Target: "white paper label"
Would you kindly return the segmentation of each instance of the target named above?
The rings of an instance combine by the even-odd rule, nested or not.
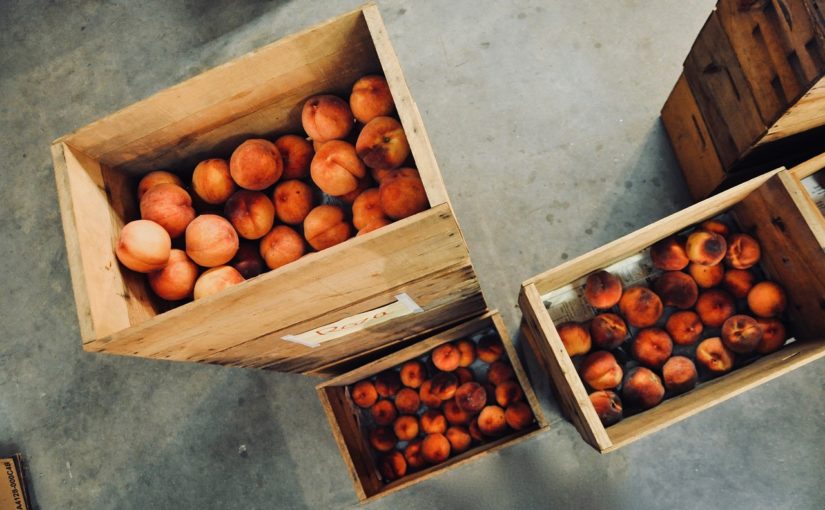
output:
[[[816,178],[819,177],[819,179],[825,182],[825,170],[801,180],[802,183],[809,193],[819,209],[825,215],[825,189]]]

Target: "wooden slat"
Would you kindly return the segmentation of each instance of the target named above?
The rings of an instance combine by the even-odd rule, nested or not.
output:
[[[825,218],[812,197],[796,175],[789,172],[779,174],[790,196],[821,248],[825,251]]]
[[[801,180],[825,168],[825,153],[822,153],[799,164],[787,170],[797,179]]]
[[[764,136],[760,137],[756,145],[763,145],[825,125],[825,109],[822,105],[825,100],[825,78],[822,78],[809,88],[805,94],[800,98],[772,125]]]

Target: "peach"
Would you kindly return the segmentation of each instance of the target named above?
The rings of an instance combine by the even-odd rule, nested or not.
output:
[[[143,196],[140,202],[141,219],[152,221],[162,226],[169,234],[171,238],[176,238],[185,232],[187,226],[196,216],[190,195],[181,187],[174,184],[163,183],[152,186]]]
[[[643,328],[652,326],[657,323],[663,312],[663,305],[661,299],[654,292],[647,288],[639,286],[628,288],[624,293],[619,304],[620,310],[629,325],[638,328]]]
[[[639,331],[633,343],[632,350],[635,359],[643,365],[652,368],[660,368],[671,355],[673,350],[673,344],[672,340],[666,331],[658,328],[647,328]],[[597,389],[607,389],[605,388],[594,388]]]
[[[675,394],[683,393],[695,387],[697,380],[697,373],[696,368],[692,360],[683,356],[674,356],[667,361],[663,367],[663,377],[665,386],[667,390]]]
[[[185,235],[186,252],[191,259],[198,264],[205,267],[213,267],[225,264],[233,259],[239,248],[239,239],[236,231],[230,222],[221,216],[210,214],[205,214],[196,217],[187,227]]]
[[[725,238],[718,234],[702,230],[692,232],[688,238],[686,244],[686,252],[690,261],[703,265],[715,265],[720,263],[725,257],[727,246]]]
[[[685,245],[685,240],[680,237],[672,236],[658,242],[651,246],[650,251],[650,256],[654,267],[667,271],[675,271],[684,269],[690,262],[687,255]]]
[[[703,324],[708,327],[721,327],[726,320],[735,313],[735,302],[731,295],[725,291],[717,289],[710,289],[701,293],[696,303],[695,310],[698,314]]]
[[[665,389],[659,376],[649,369],[644,367],[634,367],[627,372],[622,386],[622,398],[625,403],[643,409],[648,409],[656,406],[664,399]]]
[[[453,372],[457,377],[460,385],[465,383],[474,381],[475,377],[473,373],[469,368],[465,367],[459,367]]]
[[[304,182],[297,180],[287,180],[278,184],[275,188],[273,194],[273,201],[275,209],[275,214],[279,221],[291,225],[297,225],[301,224],[312,209],[315,203],[312,188]]]
[[[362,408],[369,408],[378,401],[378,394],[374,385],[371,381],[363,380],[353,386],[350,392],[351,398],[356,405]]]
[[[479,427],[477,418],[475,418],[469,423],[468,430],[470,434],[472,439],[479,442],[484,440],[484,437]]]
[[[509,380],[511,381],[506,381],[499,385],[495,389],[495,401],[502,407],[506,407],[514,402],[521,401],[524,395],[523,391],[518,383],[515,381]]]
[[[184,184],[178,176],[170,172],[159,170],[148,173],[142,177],[138,185],[137,196],[138,201],[140,201],[145,193],[151,188],[156,185],[165,183],[169,184],[173,184],[183,188]]]
[[[467,424],[472,417],[470,413],[461,408],[457,403],[455,399],[452,399],[445,402],[443,408],[444,415],[449,424],[454,425],[460,425]]]
[[[379,470],[386,481],[393,481],[405,476],[407,469],[406,461],[404,455],[398,451],[394,451],[382,457],[379,462]]]
[[[746,315],[733,315],[724,322],[721,331],[721,339],[725,346],[731,351],[735,353],[746,353],[754,351],[760,343],[763,335],[763,331],[756,320]]]
[[[280,153],[283,165],[282,179],[302,179],[308,176],[310,164],[314,154],[313,146],[305,139],[297,135],[287,134],[276,139],[274,143]]]
[[[406,160],[410,153],[410,148],[403,128],[397,120],[391,117],[382,116],[374,118],[364,126],[356,142],[356,150],[358,155],[369,168],[389,169],[396,168]]]
[[[393,428],[396,437],[401,441],[408,441],[417,437],[419,432],[419,424],[417,416],[404,415],[397,418],[394,423]]]
[[[377,374],[375,381],[375,386],[379,396],[386,398],[391,397],[398,393],[402,386],[399,373],[394,370],[387,370]]]
[[[422,443],[422,455],[426,462],[432,464],[436,464],[444,461],[449,457],[451,450],[451,445],[447,438],[441,433],[431,433],[426,436]]]
[[[383,219],[374,220],[366,226],[357,232],[356,236],[364,235],[385,226],[390,225],[391,221],[385,218],[381,218]]]
[[[504,409],[496,405],[491,405],[484,407],[478,416],[478,426],[481,432],[486,436],[497,436],[503,434],[506,429],[507,423]]]
[[[157,223],[147,220],[137,220],[127,223],[121,230],[115,248],[116,256],[122,264],[131,270],[143,273],[147,273],[161,269],[167,264],[171,254],[171,240],[167,231]]]
[[[422,452],[422,440],[417,439],[408,443],[408,444],[404,451],[404,456],[410,469],[419,469],[425,466],[426,462],[423,457]]]
[[[698,286],[702,288],[712,288],[722,283],[725,272],[724,268],[721,264],[711,265],[704,265],[695,263],[691,263],[688,267],[688,271],[690,275],[695,281]]]
[[[618,304],[622,294],[622,282],[618,277],[606,271],[602,270],[591,274],[587,278],[584,289],[584,296],[587,302],[596,309],[608,309]]]
[[[734,354],[725,347],[722,341],[719,337],[713,337],[704,340],[696,347],[696,361],[712,373],[723,373],[728,371],[733,367],[734,359]]]
[[[415,360],[404,362],[400,370],[400,378],[403,385],[412,388],[419,388],[423,383],[426,377],[426,367],[422,362]]]
[[[477,348],[477,356],[480,361],[489,364],[499,359],[503,354],[504,348],[499,339],[492,336],[483,337],[478,343]]]
[[[236,269],[246,279],[250,279],[262,273],[264,269],[265,265],[260,253],[258,244],[245,241],[239,244],[239,248],[232,260],[230,261],[230,265]]]
[[[665,328],[674,343],[680,345],[691,345],[698,341],[704,329],[699,315],[692,311],[679,311],[674,313],[667,319]]]
[[[337,139],[324,144],[313,157],[310,168],[312,180],[323,192],[333,196],[341,196],[358,189],[360,179],[364,178],[366,171],[363,164],[356,154],[355,149],[351,144]]]
[[[458,386],[458,379],[454,374],[446,372],[442,372],[435,375],[431,380],[431,392],[442,400],[447,400],[453,398]]]
[[[756,281],[754,274],[746,270],[740,269],[729,269],[724,275],[722,284],[725,289],[737,299],[745,299]]]
[[[364,192],[369,189],[374,188],[374,183],[371,178],[368,176],[364,178],[358,179],[356,188],[352,191],[346,194],[339,196],[338,199],[348,205],[352,206],[357,198]]]
[[[152,272],[148,274],[149,283],[154,293],[163,299],[174,301],[183,299],[191,296],[198,276],[198,266],[192,262],[183,250],[172,249],[166,265],[161,269]]]
[[[394,169],[382,169],[370,168],[370,174],[374,181],[380,185],[380,184],[385,177],[393,172]]]
[[[623,375],[622,369],[612,354],[606,351],[597,351],[588,355],[584,360],[581,366],[580,370],[582,378],[592,389],[599,390],[612,389],[617,387],[621,383]]]
[[[378,425],[383,426],[387,426],[393,423],[397,416],[397,410],[391,401],[387,400],[379,400],[370,407],[370,412],[374,422]]]
[[[761,249],[759,243],[752,237],[743,233],[738,233],[730,236],[727,240],[728,246],[725,258],[728,265],[736,269],[747,269],[755,265],[761,259]]]
[[[344,212],[341,208],[331,205],[320,205],[311,210],[304,221],[304,235],[309,244],[316,250],[320,251],[341,243],[351,237],[351,228],[350,224],[346,222]]]
[[[446,436],[451,446],[451,451],[457,454],[468,450],[472,442],[472,438],[466,428],[462,426],[451,426],[446,432]]]
[[[460,340],[455,344],[460,354],[459,367],[468,367],[475,361],[476,355],[476,350],[475,343],[470,340]]]
[[[467,382],[459,386],[454,396],[457,404],[460,408],[469,413],[477,413],[486,406],[487,400],[487,392],[481,385],[475,382]]]
[[[246,239],[259,239],[265,235],[272,229],[275,215],[275,207],[263,192],[255,191],[241,190],[232,195],[226,203],[225,208],[225,214],[237,231],[240,236]]]
[[[309,98],[305,103],[302,110],[302,123],[304,130],[311,139],[322,143],[327,141],[345,138],[350,132],[354,123],[353,115],[347,102],[335,95],[320,95]]]
[[[762,338],[757,346],[756,351],[761,354],[768,354],[776,351],[783,346],[787,337],[785,328],[782,322],[775,318],[762,318],[760,317],[755,319],[762,330],[763,334]]]
[[[230,158],[230,174],[235,183],[242,188],[255,191],[260,191],[274,184],[281,177],[283,170],[283,164],[279,150],[272,142],[262,139],[251,139],[245,141],[234,150]]]
[[[399,390],[395,397],[395,404],[399,413],[404,414],[416,414],[421,404],[418,392],[410,388],[405,387]]]
[[[441,407],[442,403],[442,399],[434,393],[432,391],[432,380],[428,380],[423,382],[419,388],[419,397],[421,402],[425,405],[430,408],[437,408]]]
[[[443,414],[433,409],[429,409],[422,414],[420,418],[420,429],[426,434],[443,434],[447,428],[447,420]]]
[[[198,163],[194,170],[192,177],[192,188],[195,195],[208,204],[216,205],[224,203],[237,190],[237,186],[231,176],[228,162],[223,159],[208,159]]]
[[[353,86],[349,101],[352,114],[359,122],[366,124],[375,117],[391,115],[395,110],[395,105],[389,89],[388,83],[384,77],[379,75],[368,75],[359,79]]]
[[[717,220],[708,220],[701,223],[698,228],[701,230],[703,230],[717,234],[723,237],[727,238],[730,233],[730,229],[727,224]]]
[[[353,224],[355,228],[360,230],[376,220],[385,219],[384,213],[380,206],[379,193],[378,188],[371,188],[361,193],[355,200],[352,206]]]
[[[602,313],[593,318],[590,324],[590,332],[592,343],[597,347],[604,350],[610,350],[615,348],[623,343],[628,334],[627,326],[621,317],[612,313]]]
[[[514,373],[513,369],[509,363],[502,361],[496,361],[489,365],[487,373],[487,379],[492,385],[496,386],[506,381],[514,378]]]
[[[454,344],[450,343],[446,343],[434,348],[431,354],[431,359],[434,366],[440,370],[447,372],[452,371],[459,367],[460,357],[460,352]]]
[[[369,432],[369,441],[371,446],[376,450],[380,452],[388,452],[394,449],[398,440],[393,432],[393,430],[387,427],[376,427]]]
[[[533,423],[533,414],[529,405],[524,402],[515,402],[505,409],[505,419],[507,424],[514,430],[523,430]]]
[[[196,300],[216,294],[231,286],[244,282],[243,276],[234,268],[230,266],[216,266],[205,271],[197,280],[194,287],[193,292],[194,299]]]
[[[662,274],[656,281],[654,285],[654,289],[666,306],[673,306],[680,309],[688,309],[694,305],[698,297],[698,287],[694,279],[684,272],[678,271],[669,271]]]
[[[401,168],[390,172],[382,180],[379,186],[379,195],[382,209],[388,217],[394,220],[402,219],[427,209],[429,204],[423,183],[417,170],[410,168]]]
[[[622,419],[622,405],[621,400],[615,392],[602,390],[603,391],[597,391],[589,395],[590,400],[602,424],[606,427],[616,423]]]
[[[296,231],[289,227],[284,225],[278,225],[269,232],[260,242],[260,253],[269,269],[276,269],[296,260],[305,254],[305,246],[303,238]]]
[[[582,324],[578,323],[568,322],[558,326],[557,330],[563,344],[567,352],[571,357],[577,355],[586,353],[591,349],[592,341],[588,329]]]
[[[748,292],[747,297],[748,306],[755,315],[765,318],[780,316],[785,310],[787,303],[787,299],[784,289],[779,285],[771,281],[763,281],[758,283]]]

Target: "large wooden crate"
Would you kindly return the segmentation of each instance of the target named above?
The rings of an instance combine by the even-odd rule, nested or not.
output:
[[[825,254],[812,231],[824,227],[821,218],[813,223],[797,206],[797,184],[791,174],[784,170],[766,174],[726,191],[524,282],[519,300],[523,315],[522,329],[525,337],[551,378],[563,409],[586,441],[602,453],[614,450],[810,362],[825,356]],[[769,279],[779,282],[786,290],[789,301],[787,312],[792,335],[796,340],[787,344],[780,350],[716,379],[701,384],[687,393],[666,400],[658,406],[629,417],[609,427],[604,427],[597,416],[571,358],[567,353],[545,305],[543,295],[581,280],[591,273],[636,255],[658,241],[723,212],[729,212],[740,228],[755,237],[762,247],[761,267]]]
[[[335,364],[483,312],[486,308],[468,252],[445,189],[419,111],[410,94],[376,5],[368,5],[263,47],[170,88],[56,140],[51,147],[83,348],[88,351],[299,372],[330,371]],[[358,77],[376,73],[385,74],[431,206],[428,210],[264,274],[217,295],[168,310],[150,294],[145,278],[120,267],[112,249],[123,224],[137,217],[134,190],[140,176],[155,169],[189,169],[206,157],[226,157],[243,139],[300,131],[301,106],[306,98],[321,93],[347,94]],[[345,323],[346,318],[391,305],[401,293],[412,299],[420,309],[368,327]],[[347,335],[313,347],[283,339],[341,320],[336,329],[351,327]]]

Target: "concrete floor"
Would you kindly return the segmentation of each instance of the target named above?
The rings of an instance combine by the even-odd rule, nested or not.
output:
[[[360,0],[265,2],[250,0],[187,2],[110,0],[65,2],[35,1],[3,2],[0,8],[0,152],[4,169],[0,195],[0,452],[22,451],[28,459],[34,497],[40,508],[346,508],[358,503],[314,391],[315,380],[303,376],[85,354],[81,350],[48,146],[52,139],[221,62],[356,6]],[[381,0],[381,9],[413,95],[420,107],[490,305],[500,308],[514,332],[518,322],[517,293],[520,281],[656,220],[690,203],[657,114],[680,71],[681,63],[714,1],[435,1]],[[592,450],[559,414],[544,377],[531,362],[531,376],[553,424],[550,432],[373,503],[369,508],[579,508],[583,509],[740,508],[825,509],[823,427],[825,419],[825,362],[807,366],[605,457]]]

